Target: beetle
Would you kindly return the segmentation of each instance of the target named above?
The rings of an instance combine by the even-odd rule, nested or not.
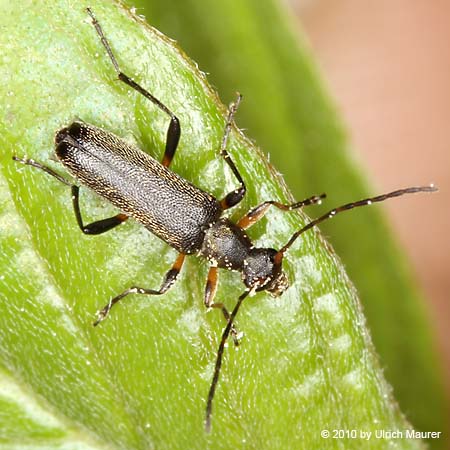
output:
[[[113,229],[131,217],[180,253],[166,274],[159,289],[150,289],[137,286],[130,287],[111,299],[98,313],[95,326],[105,319],[114,305],[130,294],[162,295],[173,285],[180,271],[186,256],[194,254],[206,259],[210,264],[204,295],[205,307],[220,309],[226,321],[218,349],[213,376],[206,403],[205,428],[210,431],[213,399],[219,379],[225,345],[230,334],[238,346],[240,337],[234,326],[234,320],[244,299],[260,291],[265,291],[274,296],[280,296],[290,286],[281,266],[285,253],[301,234],[341,212],[406,194],[437,191],[433,185],[406,188],[343,205],[327,212],[295,232],[281,249],[256,247],[245,231],[262,218],[272,206],[282,211],[290,211],[321,202],[326,194],[316,195],[292,204],[285,204],[272,200],[266,201],[255,207],[236,222],[224,216],[224,212],[240,203],[246,194],[245,182],[227,150],[227,144],[241,96],[229,107],[219,152],[238,182],[238,186],[221,199],[217,199],[169,169],[175,155],[181,134],[180,122],[174,113],[163,103],[122,71],[101,26],[90,8],[86,10],[116,72],[118,79],[144,96],[170,118],[166,137],[164,154],[161,162],[110,132],[77,120],[55,134],[55,153],[60,162],[80,183],[103,197],[121,211],[114,216],[84,225],[79,204],[79,187],[50,168],[31,159],[12,156],[15,161],[40,169],[71,188],[73,208],[78,226],[84,234],[97,235]],[[223,304],[215,301],[219,268],[240,272],[245,289],[230,313]]]

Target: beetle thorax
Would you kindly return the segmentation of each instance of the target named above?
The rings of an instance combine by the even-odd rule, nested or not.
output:
[[[248,256],[252,246],[251,240],[243,230],[228,219],[224,218],[212,224],[205,232],[205,236],[202,247],[200,251],[201,256],[205,257],[212,265],[230,270],[235,270],[242,271],[244,266],[244,261]]]
[[[276,262],[277,250],[269,248],[255,248],[245,231],[228,219],[223,218],[213,224],[207,229],[200,254],[208,260],[213,266],[241,272],[243,281],[247,288],[253,291],[267,290],[274,296],[281,295],[288,286],[287,278],[282,271],[281,262]]]

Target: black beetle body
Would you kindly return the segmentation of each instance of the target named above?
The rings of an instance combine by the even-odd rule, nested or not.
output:
[[[205,230],[221,216],[222,209],[218,201],[211,195],[198,188],[172,171],[138,148],[110,133],[91,125],[75,121],[70,126],[59,131],[55,137],[56,153],[59,159],[79,181],[105,198],[127,215],[132,217],[179,252],[186,254],[191,254],[199,251],[202,245]]]
[[[258,291],[266,290],[274,296],[281,295],[288,286],[288,281],[282,270],[282,262],[284,254],[301,234],[341,212],[409,193],[436,191],[433,186],[412,187],[350,203],[331,210],[298,230],[280,250],[255,247],[244,230],[250,227],[264,216],[271,205],[283,211],[289,211],[320,202],[325,195],[313,196],[303,201],[286,205],[272,200],[266,201],[252,209],[236,223],[222,216],[223,212],[239,203],[245,195],[246,190],[244,181],[226,149],[228,138],[240,97],[230,106],[220,149],[220,153],[240,184],[238,188],[230,192],[220,201],[173,172],[168,168],[175,154],[180,136],[180,126],[177,117],[159,100],[122,72],[100,25],[89,8],[88,11],[102,44],[105,48],[120,80],[143,95],[170,117],[163,160],[161,164],[152,157],[109,132],[82,122],[75,122],[57,132],[55,139],[57,157],[69,171],[84,185],[90,188],[121,210],[118,215],[85,225],[82,220],[79,204],[79,187],[49,168],[33,160],[13,156],[14,160],[37,168],[49,174],[72,189],[72,201],[77,222],[83,233],[92,235],[107,232],[132,217],[180,253],[158,290],[132,286],[110,300],[99,313],[95,325],[101,322],[118,301],[130,294],[162,295],[171,287],[181,269],[186,254],[197,254],[211,263],[205,290],[204,303],[207,308],[220,308],[227,322],[219,345],[214,373],[207,400],[205,425],[208,431],[211,425],[212,403],[219,377],[225,343],[231,333],[238,345],[237,334],[233,322],[244,299]],[[239,271],[246,288],[230,314],[222,303],[213,302],[218,284],[217,268]]]

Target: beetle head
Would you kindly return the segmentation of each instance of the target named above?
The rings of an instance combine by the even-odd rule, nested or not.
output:
[[[289,284],[286,276],[282,269],[282,254],[275,249],[267,248],[253,248],[244,262],[244,266],[242,274],[243,281],[247,288],[254,291],[258,291],[267,290],[272,296],[280,296],[288,288]]]

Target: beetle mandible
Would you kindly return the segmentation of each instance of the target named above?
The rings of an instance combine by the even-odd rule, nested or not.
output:
[[[225,344],[231,333],[237,346],[238,334],[233,324],[243,300],[258,291],[267,291],[274,296],[279,296],[290,286],[282,267],[283,256],[301,234],[341,212],[406,194],[437,191],[433,185],[407,188],[346,204],[328,211],[293,234],[280,250],[255,246],[245,231],[263,217],[271,206],[283,211],[290,211],[321,202],[325,194],[313,196],[299,202],[288,204],[268,200],[253,208],[236,223],[223,216],[224,211],[237,205],[245,196],[247,186],[227,150],[228,139],[241,96],[230,105],[219,152],[239,183],[238,187],[219,200],[173,172],[169,167],[176,151],[181,134],[180,123],[175,114],[164,104],[122,71],[101,26],[89,7],[87,11],[120,81],[141,94],[170,117],[162,163],[109,132],[83,122],[76,121],[55,133],[55,149],[58,159],[78,181],[109,201],[121,211],[118,215],[84,225],[79,205],[79,187],[46,166],[30,159],[13,156],[14,160],[40,169],[71,188],[73,207],[78,225],[82,232],[89,235],[101,234],[114,228],[132,217],[180,253],[177,259],[165,276],[158,290],[133,286],[114,297],[99,311],[94,326],[104,320],[114,305],[129,294],[162,295],[173,285],[181,269],[186,255],[195,254],[208,260],[210,265],[204,296],[204,303],[207,308],[217,308],[221,310],[226,322],[217,353],[214,372],[207,399],[205,422],[206,431],[210,431],[213,399],[219,378]],[[217,272],[219,268],[240,272],[245,288],[230,314],[223,304],[214,302],[218,281]]]

